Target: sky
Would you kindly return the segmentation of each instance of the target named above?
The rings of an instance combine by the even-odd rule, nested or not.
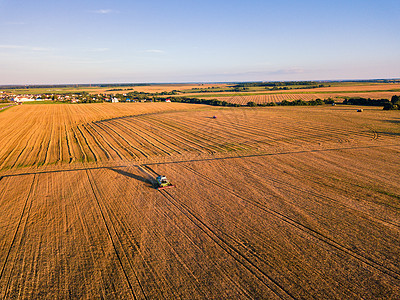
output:
[[[321,80],[373,79],[380,78],[400,78],[400,0],[383,0],[379,1],[363,0],[301,0],[246,0],[149,0],[145,1],[127,0],[67,0],[0,0],[0,85],[13,84],[145,83],[150,82],[223,82],[246,81]]]

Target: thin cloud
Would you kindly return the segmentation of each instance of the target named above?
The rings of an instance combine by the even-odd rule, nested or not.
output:
[[[278,75],[295,74],[300,74],[305,72],[305,70],[300,68],[290,68],[286,69],[282,69],[270,72],[267,73],[269,74],[274,75]]]
[[[24,46],[14,45],[0,45],[0,49],[21,49],[25,48]]]
[[[44,51],[50,51],[54,50],[53,48],[37,47],[33,47],[31,48],[30,49],[30,50],[39,52]]]
[[[89,51],[94,52],[105,52],[111,50],[108,48],[92,48],[94,49],[90,49]]]
[[[92,11],[93,13],[100,14],[108,14],[115,13],[117,12],[111,9],[100,9],[98,10]]]
[[[0,45],[0,49],[20,50],[36,51],[37,52],[46,51],[50,51],[54,50],[53,48],[39,47],[35,46],[17,45]]]
[[[147,53],[156,53],[160,54],[165,53],[165,51],[158,49],[149,49],[144,51]]]

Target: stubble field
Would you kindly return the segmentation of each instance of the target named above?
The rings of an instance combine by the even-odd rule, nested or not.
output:
[[[400,298],[400,171],[400,116],[395,112],[369,108],[358,114],[354,108],[336,106],[215,109],[211,107],[170,103],[55,105],[24,105],[12,108],[0,114],[0,212],[0,299],[53,298],[218,299],[385,298]],[[165,174],[177,187],[157,192],[153,184],[156,174]]]

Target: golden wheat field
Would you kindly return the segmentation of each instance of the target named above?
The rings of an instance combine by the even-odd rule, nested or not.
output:
[[[0,113],[0,299],[321,299],[396,299],[400,297],[400,116],[398,112],[368,107],[361,113],[348,106],[230,108],[174,103],[105,103],[101,104],[52,104],[15,106]],[[163,173],[174,183],[174,188],[157,191],[154,178]]]

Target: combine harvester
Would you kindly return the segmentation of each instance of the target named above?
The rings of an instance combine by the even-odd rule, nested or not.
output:
[[[168,180],[165,175],[161,175],[156,177],[157,186],[157,190],[162,190],[167,188],[171,188],[175,186],[170,182]]]

